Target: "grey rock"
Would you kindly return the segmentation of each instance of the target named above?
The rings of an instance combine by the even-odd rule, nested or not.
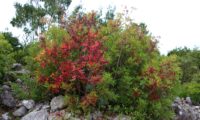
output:
[[[12,89],[7,85],[3,85],[2,88],[5,92],[6,90],[9,91]]]
[[[4,77],[3,80],[5,81],[9,81],[14,82],[16,80],[16,76],[15,72],[11,71],[9,72],[7,72]]]
[[[172,109],[173,108],[176,114],[176,116],[175,120],[200,120],[200,110],[199,112],[200,106],[193,106],[192,103],[191,99],[188,96],[185,100],[183,99],[179,101],[181,102],[177,102],[176,99],[172,105]]]
[[[50,106],[46,104],[47,105],[43,105],[42,108],[43,109],[49,109],[50,107]]]
[[[18,63],[14,63],[12,66],[12,70],[18,71],[22,69],[22,64]]]
[[[41,103],[37,104],[36,103],[34,110],[32,111],[38,111],[42,109],[43,104]]]
[[[43,109],[44,110],[37,111],[33,111],[29,113],[23,117],[22,118],[21,120],[48,120],[49,112],[48,114],[47,110]]]
[[[27,112],[27,111],[26,107],[22,106],[20,108],[13,112],[13,114],[15,117],[19,117],[24,116]]]
[[[101,112],[99,111],[95,111],[95,112],[91,114],[90,119],[95,120],[97,119],[101,119],[103,116]]]
[[[6,90],[5,90],[0,94],[0,98],[2,103],[0,103],[7,107],[12,108],[16,106],[16,101],[13,96],[11,92]]]
[[[50,104],[52,112],[53,111],[58,110],[63,108],[67,106],[66,102],[65,101],[63,96],[59,96],[55,97],[52,99]]]
[[[129,116],[123,115],[119,115],[114,118],[112,119],[115,120],[131,120],[131,117]]]
[[[187,104],[192,105],[192,101],[190,97],[186,97],[186,100],[185,100]]]
[[[49,104],[45,103],[46,104],[42,103],[38,103],[40,104],[36,104],[33,111],[38,111],[44,109],[49,110],[50,107]]]
[[[26,107],[28,109],[32,109],[35,105],[35,104],[34,100],[23,100],[22,103],[22,105]]]
[[[175,101],[173,102],[176,103],[180,104],[181,102],[181,101],[180,97],[176,97]]]
[[[16,83],[17,83],[21,84],[22,82],[22,80],[18,78],[16,81]]]
[[[18,71],[15,71],[13,72],[20,75],[25,74],[29,74],[30,72],[31,71],[24,69],[22,69]]]
[[[65,112],[64,119],[65,120],[67,120],[71,118],[72,117],[72,113]]]
[[[8,114],[10,113],[7,112],[3,114],[2,115],[1,119],[4,120],[11,120],[11,118]]]

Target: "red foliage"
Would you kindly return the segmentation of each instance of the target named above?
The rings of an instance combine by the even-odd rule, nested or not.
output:
[[[66,32],[68,32],[71,38],[67,39],[63,36],[63,41],[59,44],[55,43],[48,47],[48,42],[43,39],[41,42],[41,46],[44,50],[41,56],[40,54],[38,60],[40,64],[39,77],[39,81],[41,84],[45,83],[49,83],[49,88],[52,92],[57,93],[61,90],[65,90],[65,88],[61,86],[64,84],[73,85],[73,89],[67,90],[66,91],[70,93],[77,94],[81,97],[81,104],[86,107],[91,105],[95,107],[97,99],[98,98],[96,94],[87,94],[86,87],[88,84],[94,86],[101,82],[102,74],[104,67],[107,62],[104,58],[104,50],[101,39],[98,37],[98,33],[94,13],[89,17],[84,16],[82,19],[77,19],[71,22],[71,24],[66,28],[68,28]]]
[[[87,107],[91,105],[91,106],[95,106],[97,101],[97,96],[94,94],[89,94],[85,96],[84,96],[81,101],[81,105],[85,107]]]
[[[137,90],[136,89],[133,93],[134,98],[135,97],[138,97],[142,94]]]
[[[48,83],[52,91],[58,93],[62,88],[63,83],[67,84],[75,81],[80,83],[84,87],[88,84],[94,85],[94,86],[101,82],[102,76],[102,72],[104,67],[107,62],[104,58],[104,49],[101,42],[100,38],[98,38],[98,31],[94,28],[97,28],[94,13],[89,17],[84,16],[82,19],[78,19],[71,21],[71,25],[68,26],[68,30],[65,32],[68,32],[70,36],[70,40],[63,39],[62,43],[59,45],[54,43],[51,47],[47,47],[47,45],[43,45],[48,42],[42,41],[42,46],[44,50],[44,55],[40,58],[39,62],[42,69],[39,74],[39,82],[44,83]],[[85,95],[86,93],[83,88],[81,92],[80,90],[80,85],[76,85],[76,93],[80,92],[84,94]],[[84,101],[88,101],[94,102],[95,100],[93,97],[91,101],[89,97],[84,97]],[[89,102],[88,104],[93,104]]]
[[[149,96],[148,96],[151,101],[155,101],[160,99],[160,97],[158,93],[158,89],[159,87],[157,81],[153,81],[149,86],[148,84],[149,92]]]
[[[144,77],[145,77],[149,80],[149,84],[147,86],[148,92],[148,96],[151,101],[155,101],[160,99],[162,94],[163,93],[167,91],[169,88],[170,90],[169,85],[170,87],[172,83],[173,85],[173,80],[175,79],[176,75],[171,66],[173,65],[170,63],[162,63],[159,68],[160,69],[156,69],[156,68],[152,66],[148,67],[146,71],[144,73]]]

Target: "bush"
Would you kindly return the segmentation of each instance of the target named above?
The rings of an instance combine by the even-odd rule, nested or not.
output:
[[[191,83],[187,83],[183,84],[182,93],[181,91],[180,96],[185,98],[189,96],[189,98],[190,96],[194,104],[199,104],[200,102],[199,103],[200,99],[200,84],[196,82],[189,82]]]
[[[26,74],[28,75],[19,76],[20,80],[22,80],[22,84],[16,83],[11,83],[11,87],[13,91],[15,96],[20,100],[27,99],[32,99],[36,101],[43,101],[47,100],[49,96],[48,95],[47,87],[46,89],[45,86],[38,84],[37,81],[30,77],[30,75]]]
[[[168,53],[170,55],[172,55],[173,54],[178,56],[178,60],[180,63],[180,67],[183,73],[180,79],[182,83],[184,83],[195,82],[200,83],[200,66],[199,68],[200,64],[199,60],[200,58],[200,50],[196,49],[191,50],[191,49],[184,47],[186,48],[178,48],[173,50]]]
[[[103,83],[102,84],[103,72],[104,67],[107,63],[104,57],[104,49],[100,40],[98,36],[98,31],[96,30],[97,26],[94,14],[89,14],[88,16],[84,16],[80,19],[75,18],[74,20],[71,20],[71,24],[68,27],[68,33],[63,29],[59,29],[55,27],[49,30],[46,34],[46,40],[42,40],[41,43],[42,50],[36,58],[40,65],[39,69],[37,71],[38,78],[40,83],[46,84],[53,93],[67,94],[69,97],[70,95],[73,100],[70,101],[78,100],[78,104],[84,109],[92,107],[96,107],[96,104],[99,97],[96,89],[101,90],[103,86],[108,86]]]
[[[30,70],[32,73],[31,72],[32,76],[35,76],[36,72],[35,74],[36,69],[40,66],[39,65],[36,60],[37,59],[35,59],[38,54],[39,54],[41,49],[40,50],[40,45],[38,41],[34,41],[36,42],[32,42],[27,45],[24,50],[26,53],[26,57],[25,55],[23,59],[26,65],[26,69]]]
[[[111,109],[120,112],[125,113],[129,115],[132,114],[137,120],[142,118],[150,120],[159,119],[171,119],[173,112],[170,108],[171,104],[171,101],[176,94],[177,89],[176,89],[179,84],[180,70],[175,56],[166,57],[160,56],[156,46],[156,42],[148,33],[146,29],[144,24],[136,24],[131,21],[127,21],[130,23],[122,27],[121,17],[116,20],[112,20],[108,21],[107,25],[101,27],[101,33],[105,40],[104,44],[108,50],[104,53],[109,64],[106,67],[105,71],[111,75],[111,79],[113,79],[115,84],[111,88],[117,96],[117,99],[114,101],[110,101]]]
[[[46,86],[39,84],[38,83],[37,77],[34,75],[36,74],[35,72],[39,65],[36,61],[35,58],[38,54],[40,51],[40,49],[39,42],[35,41],[34,42],[30,42],[28,45],[24,46],[25,47],[21,50],[18,50],[16,55],[16,52],[12,53],[19,57],[21,56],[20,60],[23,61],[24,64],[26,69],[30,70],[31,72],[27,74],[20,75],[16,76],[22,80],[22,84],[17,83],[13,82],[12,81],[11,86],[13,90],[16,97],[21,100],[26,99],[32,99],[36,101],[43,101],[47,100],[50,96],[49,92],[47,90]]]
[[[12,46],[9,44],[7,40],[6,41],[2,34],[0,34],[0,67],[1,65],[0,70],[0,83],[4,82],[3,81],[3,80],[5,73],[9,71],[12,65],[13,62],[14,64],[14,60],[13,57],[11,53],[13,52]]]
[[[135,24],[129,18],[128,21],[122,21],[123,17],[121,16],[113,20],[108,20],[103,24],[97,23],[98,19],[93,13],[91,14],[81,15],[69,20],[68,25],[65,29],[53,27],[46,34],[45,38],[41,39],[41,49],[40,53],[36,58],[40,66],[37,70],[37,76],[40,83],[48,86],[49,89],[55,94],[64,94],[68,96],[68,103],[72,106],[85,111],[92,110],[96,107],[103,110],[131,115],[137,119],[143,118],[148,120],[161,119],[165,118],[167,120],[172,118],[171,101],[175,95],[176,87],[179,83],[180,70],[176,61],[176,56],[164,57],[159,54],[157,47],[157,41],[153,39],[153,37],[149,35],[144,24]]]

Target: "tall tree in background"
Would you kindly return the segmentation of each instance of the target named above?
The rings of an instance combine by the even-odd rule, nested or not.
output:
[[[44,31],[47,24],[47,16],[50,20],[51,18],[51,22],[56,23],[62,23],[62,21],[65,15],[65,11],[67,10],[71,3],[71,0],[30,0],[25,4],[15,3],[16,13],[15,17],[11,20],[11,23],[14,27],[23,28],[24,32],[28,34],[35,32],[36,35],[38,35],[38,30],[43,31]]]
[[[178,56],[178,59],[180,63],[180,67],[181,67],[183,73],[182,74],[181,81],[182,83],[186,83],[189,82],[194,81],[199,83],[200,81],[200,50],[196,49],[194,49],[192,50],[186,47],[182,48],[177,48],[169,52],[168,55],[172,55],[174,54]]]

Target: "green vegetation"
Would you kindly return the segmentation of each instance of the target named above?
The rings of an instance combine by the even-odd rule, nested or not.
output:
[[[46,18],[44,17],[49,16],[50,16],[52,20],[51,22],[56,23],[61,23],[63,18],[65,14],[65,9],[66,11],[71,3],[71,0],[31,0],[24,4],[24,5],[17,2],[16,4],[15,2],[16,13],[15,17],[12,19],[11,24],[16,27],[21,28],[23,28],[25,33],[29,34],[32,33],[36,33],[34,34],[38,35],[38,30],[44,31],[46,29],[46,25],[48,25],[48,22]],[[41,5],[42,3],[43,5],[43,6]]]
[[[200,100],[200,51],[197,49],[191,50],[187,48],[180,48],[172,50],[167,56],[160,55],[157,45],[158,41],[148,32],[145,23],[138,24],[126,15],[122,14],[114,14],[114,9],[109,9],[105,17],[102,17],[100,12],[85,13],[81,11],[81,6],[77,7],[68,17],[63,16],[65,11],[71,3],[71,0],[60,0],[56,1],[48,0],[32,0],[24,5],[17,3],[15,6],[17,11],[16,16],[11,20],[12,25],[22,28],[28,34],[34,32],[37,34],[38,30],[42,31],[37,40],[32,41],[25,45],[20,43],[18,39],[12,36],[12,33],[7,32],[0,34],[0,85],[4,82],[4,77],[6,73],[10,71],[12,63],[17,62],[23,64],[25,68],[31,71],[30,73],[16,76],[22,80],[22,83],[11,82],[11,87],[15,95],[19,99],[33,99],[40,102],[51,98],[58,95],[64,95],[70,111],[86,115],[92,111],[99,110],[109,115],[120,114],[131,116],[134,120],[169,120],[173,119],[174,115],[171,105],[175,97],[178,96],[184,97],[189,96],[198,104]],[[43,17],[47,15],[53,18],[53,22],[49,23],[47,28],[47,23],[41,20],[49,20]],[[45,6],[37,6],[43,2]],[[39,4],[34,3],[39,2]]]
[[[36,101],[41,101],[39,102],[44,101],[48,99],[47,93],[48,95],[47,89],[43,86],[38,84],[37,81],[30,77],[30,75],[24,75],[20,77],[19,77],[21,81],[22,79],[22,84],[16,83],[11,83],[11,87],[13,90],[14,94],[19,100],[28,99],[32,99]]]
[[[191,49],[184,47],[186,48],[178,48],[173,50],[169,52],[169,56],[170,55],[174,54],[178,56],[178,60],[180,63],[180,67],[182,71],[182,75],[180,79],[180,80],[182,83],[183,90],[182,91],[180,94],[183,98],[184,97],[190,96],[194,101],[196,104],[200,102],[200,67],[200,50],[196,49],[191,50]]]
[[[0,34],[0,67],[1,65],[0,70],[0,83],[4,82],[3,81],[3,77],[4,78],[6,72],[8,72],[11,68],[12,64],[14,61],[13,54],[12,56],[13,49],[11,44],[7,41],[3,35],[4,34]]]
[[[121,15],[114,19],[107,20],[102,24],[98,24],[99,19],[93,12],[88,14],[82,14],[81,19],[77,19],[77,17],[69,18],[70,24],[68,24],[68,29],[53,27],[46,32],[44,37],[40,43],[40,51],[36,56],[34,55],[37,64],[36,68],[35,77],[38,78],[38,84],[45,85],[52,94],[64,94],[67,98],[68,106],[75,111],[80,111],[89,112],[98,108],[99,110],[106,111],[109,113],[121,113],[133,116],[136,120],[142,118],[151,120],[164,118],[170,120],[173,116],[173,112],[170,107],[179,87],[179,78],[181,74],[175,55],[169,56],[161,56],[157,48],[157,42],[148,33],[144,24],[136,24],[129,19],[129,24],[123,25],[122,16]]]

